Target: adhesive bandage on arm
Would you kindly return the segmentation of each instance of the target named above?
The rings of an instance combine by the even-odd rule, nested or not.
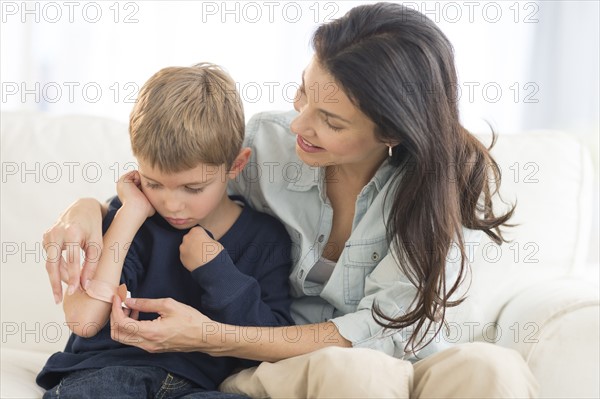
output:
[[[131,297],[131,295],[127,288],[125,284],[121,284],[121,285],[117,287],[111,284],[104,281],[98,280],[90,280],[86,286],[85,289],[86,294],[92,298],[109,303],[112,303],[112,299],[114,295],[119,295],[124,307],[124,302],[126,298]]]

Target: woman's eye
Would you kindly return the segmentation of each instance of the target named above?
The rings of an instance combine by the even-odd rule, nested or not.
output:
[[[328,127],[333,130],[337,132],[337,131],[341,131],[343,129],[339,127],[336,127],[328,123],[327,122]]]
[[[294,98],[295,102],[299,101],[304,97],[306,93],[305,94],[304,86],[300,86],[297,90]]]
[[[335,126],[330,123],[328,119],[325,119],[325,122],[328,127],[334,131],[339,132],[337,131],[341,131],[343,128]]]

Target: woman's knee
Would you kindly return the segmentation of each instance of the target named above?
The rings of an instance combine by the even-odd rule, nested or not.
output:
[[[348,371],[355,369],[362,372],[369,369],[373,370],[381,368],[384,369],[412,366],[409,362],[398,359],[379,351],[373,349],[361,348],[328,347],[312,353],[310,357],[312,362],[318,363],[322,366],[326,365],[330,365],[344,373],[348,373]]]
[[[464,363],[464,367],[480,372],[485,372],[489,375],[496,375],[501,376],[502,374],[519,372],[530,373],[529,369],[525,361],[519,353],[514,350],[505,348],[494,344],[474,342],[469,344],[459,345],[449,350],[456,350],[456,356],[460,358]]]
[[[309,372],[313,377],[322,376],[323,380],[315,384],[321,388],[330,385],[330,389],[326,395],[322,395],[320,391],[315,390],[313,393],[315,397],[353,397],[376,398],[408,398],[413,378],[413,368],[410,362],[398,359],[379,351],[363,348],[348,348],[332,347],[317,351],[311,354]]]
[[[500,346],[487,343],[469,343],[459,345],[435,354],[415,364],[415,388],[419,393],[416,397],[535,397],[539,388],[536,381],[524,360],[518,352]]]

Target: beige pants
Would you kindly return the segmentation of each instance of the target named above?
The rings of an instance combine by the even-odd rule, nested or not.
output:
[[[220,387],[225,392],[245,394],[254,398],[485,398],[531,398],[537,395],[538,385],[521,356],[515,351],[484,343],[469,343],[456,346],[432,355],[414,364],[394,358],[374,350],[357,348],[326,348],[313,353],[284,360],[274,363],[263,362],[257,367],[245,370],[228,378]]]

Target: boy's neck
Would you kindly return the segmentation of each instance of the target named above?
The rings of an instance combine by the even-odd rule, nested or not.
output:
[[[242,213],[242,207],[238,204],[230,199],[228,195],[225,194],[220,204],[205,220],[202,227],[210,231],[213,235],[215,240],[218,240],[227,233]]]

